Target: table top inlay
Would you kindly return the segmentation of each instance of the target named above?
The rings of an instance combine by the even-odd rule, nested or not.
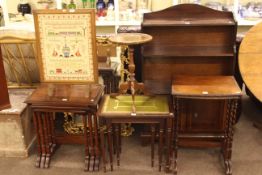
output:
[[[146,96],[138,95],[140,96],[135,96],[136,114],[140,115],[144,115],[151,114],[149,115],[156,114],[169,114],[169,105],[168,97],[166,96],[159,96],[161,95],[155,96]],[[103,107],[101,111],[101,115],[116,115],[114,114],[126,115],[131,114],[132,102],[132,96],[126,95],[120,95],[115,97],[111,97],[108,95],[109,96],[105,96],[104,101]]]

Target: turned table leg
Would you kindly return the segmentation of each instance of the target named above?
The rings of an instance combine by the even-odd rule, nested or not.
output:
[[[107,130],[108,137],[107,135],[108,145],[109,152],[110,166],[112,172],[113,170],[113,155],[112,140],[112,127],[111,122],[107,121],[106,120]]]
[[[44,168],[46,156],[45,143],[46,145],[44,137],[43,121],[42,117],[43,119],[43,117],[41,112],[37,113],[38,115],[37,119],[38,119],[39,128],[39,132],[41,145],[41,153],[40,168]]]
[[[117,161],[117,165],[120,166],[120,155],[119,142],[120,138],[119,137],[119,133],[118,135],[119,131],[119,125],[117,124],[115,124],[115,130],[116,144],[115,143],[116,151]]]
[[[151,124],[151,167],[154,167],[154,153],[155,151],[154,152],[155,138],[155,131],[156,127],[155,129],[155,124]]]
[[[169,118],[167,119],[166,120],[166,129],[167,127],[166,134],[166,150],[167,148],[166,157],[166,164],[165,171],[167,174],[170,170],[170,164],[171,148],[171,143],[173,139],[171,137],[172,134],[170,133],[172,132],[173,118]],[[171,112],[170,116],[173,117],[173,115]]]
[[[174,98],[174,174],[176,175],[177,173],[177,162],[178,146],[178,125],[179,109],[179,103],[178,98]]]
[[[103,169],[105,173],[106,171],[106,166],[107,160],[106,162],[105,147],[105,143],[104,136],[105,132],[104,132],[106,128],[106,126],[104,126],[102,121],[100,119],[100,138],[101,148],[103,163]]]
[[[48,114],[47,112],[43,112],[42,114],[43,126],[45,145],[45,149],[46,155],[45,159],[44,168],[49,168],[50,158],[51,153],[50,148],[49,132],[49,128],[47,120],[48,118]]]
[[[94,171],[95,161],[95,151],[94,138],[94,134],[93,136],[94,132],[92,131],[94,131],[92,119],[92,114],[89,113],[88,116],[88,126],[89,132],[88,130],[89,146],[90,153],[89,156],[90,161],[89,166],[89,170],[91,165],[92,167],[92,171]]]
[[[49,134],[49,141],[50,147],[51,157],[55,149],[56,144],[55,137],[54,125],[53,120],[53,114],[52,112],[48,112],[47,115],[47,119]]]
[[[232,152],[233,134],[233,125],[235,122],[236,118],[237,104],[238,106],[237,99],[232,99],[234,100],[228,100],[227,118],[227,122],[226,139],[224,147],[225,151],[224,156],[224,162],[226,170],[226,175],[232,175],[232,161],[231,163]]]
[[[84,132],[85,148],[85,156],[84,167],[84,171],[89,171],[90,158],[89,155],[89,144],[88,140],[87,127],[87,117],[89,116],[85,115],[82,115],[82,119],[84,128]]]
[[[93,114],[94,122],[94,133],[95,137],[94,135],[95,139],[95,160],[94,165],[96,169],[97,166],[97,171],[99,171],[100,157],[101,156],[100,152],[101,154],[100,150],[98,136],[98,125],[97,120],[98,122],[96,114]],[[95,168],[94,170],[96,170]]]
[[[162,162],[163,148],[163,137],[164,129],[164,125],[163,121],[160,122],[160,125],[159,129],[160,127],[159,134],[159,171],[161,171],[162,166]]]
[[[37,151],[38,153],[37,158],[35,164],[35,165],[38,169],[40,166],[41,157],[42,153],[41,148],[40,131],[39,124],[38,116],[39,117],[37,112],[34,112],[33,115],[33,120],[36,133],[37,141]]]

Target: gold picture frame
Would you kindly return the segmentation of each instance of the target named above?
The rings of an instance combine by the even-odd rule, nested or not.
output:
[[[61,10],[35,10],[34,13],[35,30],[36,38],[37,55],[40,62],[39,66],[40,76],[40,81],[47,83],[75,83],[79,84],[90,83],[98,83],[98,68],[96,56],[96,43],[95,20],[95,9],[78,9],[73,11]]]

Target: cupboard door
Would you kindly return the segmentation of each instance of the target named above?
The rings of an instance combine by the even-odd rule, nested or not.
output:
[[[216,133],[223,132],[225,116],[226,116],[225,103],[224,101],[218,100],[212,100],[190,99],[184,99],[186,100],[182,100],[181,107],[180,106],[181,111],[180,116],[180,131],[187,133]]]
[[[1,52],[1,47],[0,50],[0,110],[2,110],[6,108],[9,108],[10,106],[9,97],[6,81],[5,73],[3,63],[2,53]]]

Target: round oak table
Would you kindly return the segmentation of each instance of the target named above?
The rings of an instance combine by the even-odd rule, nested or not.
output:
[[[256,98],[257,99],[261,102],[262,102],[262,68],[261,70],[262,64],[262,31],[262,22],[252,27],[245,36],[242,42],[241,43],[239,53],[239,68],[244,82],[247,87]],[[262,128],[262,123],[255,123],[256,127]]]

